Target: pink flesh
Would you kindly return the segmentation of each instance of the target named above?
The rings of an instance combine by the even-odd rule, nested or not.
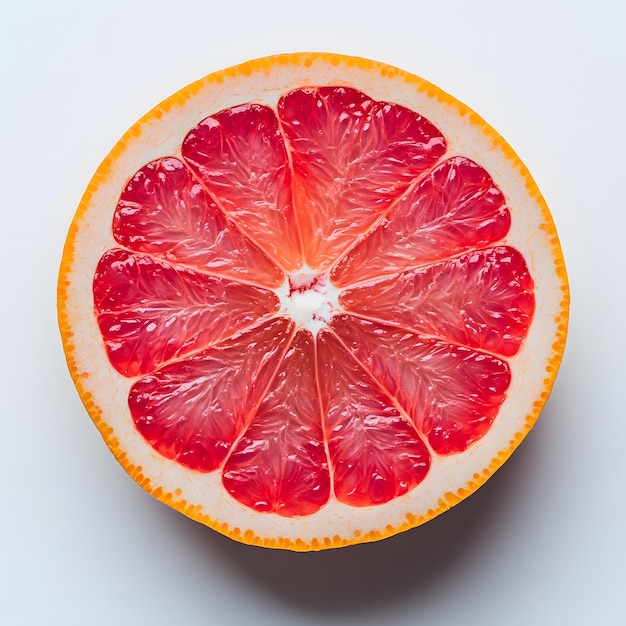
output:
[[[427,339],[401,329],[340,314],[331,321],[331,328],[350,351],[376,381],[398,404],[420,432],[426,437],[435,452],[443,455],[463,451],[487,432],[503,401],[511,378],[507,363],[493,356],[437,340]]]
[[[235,440],[245,428],[265,395],[293,331],[293,324],[284,318],[278,318],[185,359],[176,361],[142,378],[133,385],[129,398],[129,405],[136,427],[148,442],[166,458],[173,459],[190,468],[205,472],[217,469],[223,461]]]
[[[506,235],[510,227],[510,216],[502,194],[482,167],[463,157],[453,157],[435,168],[416,186],[403,196],[382,221],[352,248],[333,269],[331,276],[334,284],[341,287],[357,282],[397,273],[408,268],[433,263],[473,248],[483,247],[499,240]]]
[[[275,113],[268,107],[251,104],[231,108],[207,118],[189,132],[182,145],[182,155],[198,178],[227,214],[237,222],[247,235],[287,271],[297,270],[301,263],[301,247],[294,217],[290,186],[291,175],[285,147]]]
[[[349,88],[322,87],[295,90],[280,99],[278,112],[291,153],[294,175],[294,202],[302,234],[306,260],[311,269],[326,269],[387,210],[392,202],[401,196],[417,175],[430,168],[445,151],[445,139],[434,126],[416,113],[398,105],[372,100],[360,92]]]
[[[372,379],[349,354],[331,333],[322,330],[318,337],[318,362],[319,390],[323,409],[325,433],[328,441],[329,455],[333,470],[335,495],[339,501],[355,506],[366,506],[383,503],[408,492],[423,480],[430,465],[430,454],[413,426],[401,415],[388,396],[381,391]]]
[[[119,244],[133,251],[147,253],[164,260],[202,270],[218,275],[251,282],[260,286],[276,288],[284,282],[284,273],[226,218],[181,160],[168,156],[149,163],[137,172],[121,195],[113,220],[113,234]]]
[[[125,376],[135,376],[151,372],[170,360],[179,358],[227,338],[279,310],[279,300],[273,292],[173,266],[145,255],[114,249],[106,253],[99,262],[94,279],[94,300],[97,319],[112,365]]]
[[[299,330],[264,400],[250,425],[236,445],[225,465],[223,473],[223,483],[227,491],[239,501],[258,511],[273,512],[283,516],[309,515],[320,509],[330,497],[330,479],[321,424],[321,415],[315,376],[314,342],[309,331]]]
[[[123,375],[136,378],[129,396],[129,409],[139,433],[163,456],[198,472],[220,471],[224,487],[233,498],[257,511],[293,516],[312,515],[333,497],[350,506],[368,506],[386,502],[415,488],[429,472],[431,456],[461,453],[487,433],[506,395],[512,377],[505,359],[519,351],[534,313],[534,285],[522,255],[501,243],[511,224],[504,197],[484,168],[461,156],[444,160],[445,139],[430,122],[401,106],[373,100],[351,88],[321,87],[295,90],[280,99],[277,111],[252,103],[228,109],[203,120],[184,139],[181,159],[167,156],[142,166],[123,190],[113,219],[113,234],[119,246],[102,255],[93,282],[95,312],[111,364]],[[291,294],[305,289],[300,278],[286,275],[304,263],[325,270],[341,292],[338,303],[343,308],[316,337],[281,316],[279,299],[272,289],[288,284]],[[313,287],[325,279],[312,277]]]
[[[527,332],[534,310],[533,283],[521,254],[511,247],[500,247],[467,253],[455,259],[398,275],[372,284],[345,290],[338,300],[346,311],[399,326],[426,335],[504,356],[516,354]]]

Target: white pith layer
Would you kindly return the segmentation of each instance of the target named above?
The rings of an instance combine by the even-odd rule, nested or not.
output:
[[[340,291],[331,282],[327,272],[317,272],[304,265],[300,270],[290,273],[281,287],[276,290],[281,305],[280,314],[290,317],[299,328],[307,328],[315,337],[319,330],[327,326],[333,315],[339,311],[338,299]]]

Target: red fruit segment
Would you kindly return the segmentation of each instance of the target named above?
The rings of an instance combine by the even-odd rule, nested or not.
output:
[[[526,334],[534,312],[533,282],[522,255],[513,247],[499,247],[491,249],[472,252],[455,259],[404,273],[369,285],[345,290],[339,298],[339,302],[347,312],[352,312],[368,318],[400,326],[447,341],[504,356],[516,354]]]
[[[431,447],[436,453],[444,455],[463,451],[487,432],[498,412],[510,384],[511,376],[507,363],[491,355],[432,339],[425,339],[403,330],[341,314],[332,320],[330,327],[380,385],[394,398],[413,421],[418,431],[427,437]]]
[[[103,255],[96,270],[93,283],[95,311],[111,364],[122,374],[130,377],[152,372],[164,363],[215,343],[253,325],[279,309],[278,297],[270,291],[174,266],[147,256],[118,249],[112,249]]]
[[[130,181],[122,194],[113,218],[113,234],[118,243],[134,251],[148,253],[164,259],[228,277],[245,280],[267,287],[279,287],[284,280],[284,273],[227,219],[181,161],[172,157],[165,157],[152,162],[141,168]]]
[[[321,424],[320,408],[315,380],[313,339],[309,331],[301,330],[296,335],[259,410],[225,464],[223,476],[223,483],[227,491],[240,502],[258,511],[273,512],[286,517],[309,515],[320,509],[330,498],[330,480]]]
[[[189,358],[172,363],[141,379],[132,387],[129,397],[129,406],[135,425],[144,438],[162,455],[192,469],[204,472],[215,470],[221,463],[262,399],[278,365],[293,331],[293,324],[284,318],[278,318],[201,352]]]
[[[294,90],[279,100],[278,113],[291,152],[294,174],[293,180],[294,198],[307,264],[314,269],[324,270],[383,214],[394,200],[402,194],[417,175],[431,167],[445,153],[446,145],[443,136],[432,124],[416,113],[396,104],[375,101],[359,91],[345,87],[320,87]]]
[[[360,281],[393,273],[453,256],[469,249],[489,245],[504,237],[510,228],[510,214],[504,203],[504,197],[487,172],[481,167],[465,157],[454,157],[438,166],[423,180],[400,199],[380,224],[341,259],[330,275],[336,286],[344,286]]]
[[[318,336],[318,372],[321,400],[325,418],[324,427],[334,479],[334,492],[339,501],[354,506],[367,506],[381,504],[408,492],[423,480],[430,466],[430,454],[414,428],[400,413],[372,379],[351,356],[331,332],[321,330]]]
[[[231,215],[246,234],[287,271],[296,270],[301,264],[301,247],[291,199],[291,173],[284,144],[275,114],[270,108],[255,104],[245,104],[222,111],[207,118],[188,133],[182,145],[182,156],[227,214]]]

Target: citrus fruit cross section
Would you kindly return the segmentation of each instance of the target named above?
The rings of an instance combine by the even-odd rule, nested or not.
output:
[[[68,231],[58,281],[58,321],[68,368],[82,402],[110,451],[134,481],[155,498],[206,526],[243,543],[300,551],[325,549],[379,540],[425,523],[474,493],[508,459],[534,425],[550,393],[564,352],[569,313],[569,287],[558,236],[549,209],[527,168],[503,138],[471,109],[422,78],[376,61],[327,53],[293,53],[254,60],[208,75],[174,93],[133,124],[100,164],[86,189]]]
[[[506,198],[483,165],[449,149],[445,135],[420,113],[390,101],[377,100],[356,88],[334,85],[295,88],[282,94],[276,107],[245,101],[204,118],[186,133],[179,151],[149,161],[128,180],[113,215],[112,231],[116,244],[101,255],[92,281],[95,313],[111,366],[131,382],[127,403],[136,429],[157,454],[197,473],[217,473],[228,496],[254,511],[290,518],[315,514],[333,499],[351,507],[376,507],[419,488],[436,456],[459,455],[481,440],[497,418],[511,382],[510,360],[522,347],[535,311],[535,285],[523,254],[504,240],[512,225]]]

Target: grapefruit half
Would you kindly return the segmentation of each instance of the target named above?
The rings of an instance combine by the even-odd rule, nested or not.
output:
[[[553,219],[529,172],[506,142],[474,112],[430,83],[401,70],[373,61],[331,54],[301,53],[259,59],[210,75],[186,87],[150,111],[125,134],[95,172],[71,224],[62,259],[58,288],[59,323],[69,369],[84,405],[114,455],[136,482],[162,502],[234,539],[251,544],[297,550],[321,549],[377,540],[424,523],[470,495],[508,458],[535,422],[551,390],[564,349],[569,303],[566,272]]]

